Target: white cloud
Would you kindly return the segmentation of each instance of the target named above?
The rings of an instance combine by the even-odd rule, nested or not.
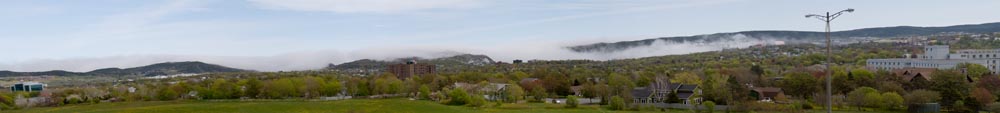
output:
[[[486,0],[247,0],[261,7],[269,9],[305,11],[318,11],[344,13],[392,13],[413,11],[439,9],[467,8],[481,6]]]
[[[541,40],[530,42],[519,42],[494,46],[466,45],[453,45],[443,46],[439,45],[391,46],[363,49],[352,51],[325,50],[315,51],[304,51],[268,56],[209,56],[187,55],[130,55],[103,57],[47,60],[38,60],[6,64],[0,64],[0,70],[31,71],[65,70],[82,72],[111,67],[127,68],[165,62],[198,61],[237,68],[264,71],[280,71],[320,69],[331,63],[336,64],[362,59],[386,60],[405,57],[414,57],[431,58],[446,57],[466,53],[487,55],[497,61],[510,62],[515,59],[530,60],[534,59],[547,60],[583,59],[600,60],[607,60],[683,54],[721,50],[727,48],[742,48],[757,44],[770,42],[775,40],[761,40],[740,35],[734,35],[731,39],[708,42],[699,40],[680,43],[673,42],[657,41],[650,45],[632,48],[621,51],[604,53],[600,52],[590,53],[579,53],[570,51],[564,47],[575,45],[590,44],[590,41],[572,40],[574,41],[558,40],[547,41]]]

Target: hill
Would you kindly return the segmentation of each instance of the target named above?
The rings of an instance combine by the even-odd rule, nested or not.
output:
[[[171,62],[159,63],[145,66],[122,69],[120,68],[109,68],[99,69],[87,72],[72,72],[59,70],[40,72],[22,72],[4,71],[0,71],[0,76],[40,76],[44,75],[59,76],[90,75],[135,75],[146,76],[167,75],[191,73],[203,73],[226,72],[237,72],[250,71],[241,69],[231,68],[219,65],[211,64],[195,61],[188,61],[186,62]]]
[[[363,59],[336,65],[332,64],[325,68],[327,69],[336,70],[349,73],[372,72],[376,72],[384,70],[388,65],[406,63],[404,62],[413,61],[419,63],[424,63],[438,66],[438,70],[449,70],[463,67],[474,66],[481,66],[491,64],[496,62],[493,59],[485,55],[462,54],[456,56],[437,58],[425,58],[415,57],[399,58],[392,60],[381,60]]]
[[[650,46],[658,41],[667,42],[666,44],[699,43],[713,43],[717,42],[732,43],[744,43],[756,41],[759,43],[769,43],[779,41],[786,43],[814,43],[825,42],[825,32],[800,31],[741,31],[743,32],[721,33],[691,36],[667,37],[630,41],[625,41],[609,43],[600,43],[565,47],[575,52],[586,53],[606,53],[617,52],[639,47]],[[968,25],[961,25],[941,27],[925,27],[903,26],[872,28],[868,28],[844,31],[831,32],[831,38],[835,38],[835,42],[846,43],[851,43],[874,38],[886,38],[916,36],[926,36],[947,33],[968,33],[979,34],[1000,32],[1000,22],[995,23],[991,23]],[[747,45],[745,44],[717,44],[720,45]]]

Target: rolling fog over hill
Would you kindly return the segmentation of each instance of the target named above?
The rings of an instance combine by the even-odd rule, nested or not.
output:
[[[428,59],[447,57],[465,54],[481,54],[498,61],[509,62],[514,59],[531,60],[535,59],[546,60],[556,60],[579,59],[602,60],[637,58],[655,56],[684,54],[719,50],[729,48],[743,48],[759,44],[798,43],[824,43],[822,32],[787,31],[743,31],[745,32],[721,33],[704,35],[671,37],[609,43],[598,43],[566,41],[506,42],[491,46],[465,45],[441,46],[390,46],[375,48],[369,48],[348,52],[332,50],[312,51],[307,51],[259,57],[217,56],[163,55],[147,55],[48,60],[43,60],[1,65],[0,70],[29,71],[65,70],[79,72],[112,67],[133,67],[163,62],[178,61],[201,61],[236,68],[263,71],[279,71],[320,69],[330,64],[339,64],[364,59],[387,61],[403,58],[416,57]],[[833,32],[835,42],[843,44],[873,39],[912,36],[920,36],[954,32],[981,33],[1000,32],[1000,23],[985,23],[987,24],[964,25],[941,27],[912,27],[908,26],[871,28]]]

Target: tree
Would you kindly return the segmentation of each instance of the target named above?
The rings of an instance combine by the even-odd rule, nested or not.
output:
[[[178,95],[178,93],[173,90],[169,88],[162,88],[158,94],[159,94],[158,98],[160,99],[158,100],[174,100]]]
[[[539,102],[544,101],[542,100],[548,96],[548,94],[544,88],[540,88],[540,86],[536,86],[535,88],[531,88],[532,90],[530,92],[531,96],[533,97],[532,100],[533,101]]]
[[[454,88],[449,94],[450,100],[448,101],[448,105],[464,105],[468,103],[470,99],[469,99],[470,97],[466,91],[464,89],[460,88]]]
[[[419,89],[419,99],[423,99],[430,100],[430,94],[431,92],[428,86],[426,85],[421,85]]]
[[[299,94],[291,79],[285,78],[281,79],[271,80],[268,84],[263,87],[264,91],[267,91],[266,94],[269,98],[282,98],[294,96],[295,94]]]
[[[328,81],[327,82],[326,84],[325,82],[320,90],[322,95],[325,96],[336,96],[342,92],[343,88],[343,87],[340,81],[335,79],[332,79]]]
[[[712,101],[706,101],[702,103],[702,107],[703,105],[706,109],[705,111],[708,113],[713,113],[714,109],[716,104]]]
[[[881,107],[885,105],[883,102],[882,95],[880,94],[876,91],[877,92],[870,92],[866,94],[865,95],[863,102],[869,107]]]
[[[882,94],[882,102],[881,102],[884,106],[885,108],[890,109],[899,109],[904,107],[903,105],[904,101],[903,97],[897,93],[893,92],[887,92]]]
[[[942,106],[951,106],[950,104],[956,101],[965,99],[969,95],[969,91],[971,87],[967,81],[966,77],[960,74],[953,70],[941,70],[934,73],[932,81],[933,86],[931,88],[936,91],[940,92],[942,98],[941,99]]]
[[[507,87],[506,93],[507,99],[510,101],[508,102],[512,102],[516,103],[518,100],[523,99],[524,95],[525,95],[524,91],[523,87],[522,89],[519,85],[513,84],[515,85],[509,85],[511,86]]]
[[[473,107],[479,107],[484,106],[487,102],[483,96],[473,95],[468,96],[469,99],[467,104],[466,105],[466,106]]]
[[[259,80],[255,78],[250,78],[247,82],[246,86],[246,90],[243,96],[253,98],[258,97],[258,94],[260,94],[260,90],[262,86],[262,82]]]
[[[970,97],[971,97],[977,102],[983,105],[978,107],[984,107],[988,106],[996,101],[996,97],[986,89],[984,88],[975,88],[971,93]]]
[[[701,84],[701,80],[702,80],[698,75],[690,72],[681,72],[683,73],[674,74],[670,80],[671,82],[685,84]]]
[[[610,105],[609,109],[612,110],[624,110],[626,106],[624,99],[619,96],[614,96],[612,97],[611,98]]]
[[[927,90],[919,89],[921,90],[916,90],[912,91],[907,95],[904,97],[904,101],[905,99],[907,105],[919,104],[930,103],[938,102],[941,98],[939,93],[935,91]]]
[[[870,99],[876,99],[878,98],[877,93],[878,95],[878,91],[873,88],[867,87],[859,87],[849,93],[848,94],[848,101],[851,105],[856,106],[860,109],[863,106],[867,106],[874,103],[878,103],[879,102],[874,102],[870,103],[868,102],[871,102]],[[870,97],[869,98],[869,94],[877,94]]]
[[[855,82],[853,83],[859,86],[876,87],[875,85],[875,81],[873,80],[876,80],[874,74],[864,69],[853,69],[848,75],[854,78],[852,81]]]
[[[1000,94],[1000,78],[999,78],[996,76],[983,76],[983,77],[979,79],[977,83],[975,85],[980,88],[984,88],[988,91],[991,91],[992,94]]]
[[[806,73],[798,72],[794,72],[785,75],[786,79],[782,81],[781,87],[785,92],[787,94],[805,99],[805,97],[810,96],[812,93],[819,92],[819,84],[818,80],[814,77]]]
[[[878,83],[880,84],[877,88],[878,90],[886,92],[894,92],[898,94],[901,93],[905,93],[905,89],[899,84],[895,82],[881,82],[883,83]]]
[[[967,75],[971,76],[973,80],[977,80],[981,78],[984,75],[988,75],[991,73],[990,72],[989,68],[979,64],[969,63],[961,63],[956,66],[956,69],[965,69]]]
[[[705,100],[710,101],[719,102],[725,104],[727,103],[728,97],[730,94],[726,88],[725,86],[727,83],[726,77],[721,77],[724,75],[712,74],[706,74],[706,76],[705,81],[702,81],[702,84],[699,85],[699,87],[702,91],[701,97],[702,96]]]
[[[568,96],[567,95],[566,106],[564,107],[569,108],[575,108],[577,107],[579,103],[577,97],[572,95]]]
[[[744,85],[743,85],[736,80],[735,76],[730,76],[730,77],[727,81],[727,85],[729,92],[727,93],[730,98],[730,99],[727,104],[727,105],[731,105],[731,103],[737,103],[745,101],[750,99],[749,95],[747,95],[744,93],[739,93],[742,92],[750,92],[750,90]]]

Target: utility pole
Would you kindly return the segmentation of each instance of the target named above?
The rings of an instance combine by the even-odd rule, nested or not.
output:
[[[825,16],[823,15],[811,14],[804,16],[807,18],[815,18],[825,22],[826,23],[825,32],[826,37],[827,41],[826,44],[827,52],[826,50],[827,55],[826,70],[826,87],[827,99],[826,97],[827,105],[827,113],[832,113],[832,85],[831,87],[832,81],[832,70],[831,63],[833,63],[832,58],[833,54],[832,53],[832,40],[830,37],[831,28],[830,30],[830,22],[841,15],[845,12],[852,12],[855,10],[850,8],[845,10],[840,11],[831,15],[830,12],[826,12]]]

